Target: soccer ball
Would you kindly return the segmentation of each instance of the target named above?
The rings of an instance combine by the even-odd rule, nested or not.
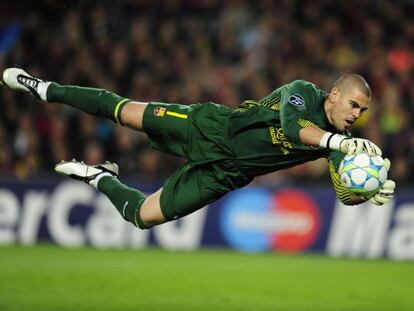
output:
[[[384,159],[380,156],[376,156],[370,157],[365,153],[361,153],[357,155],[346,155],[340,164],[339,170],[340,180],[347,189],[352,192],[359,195],[368,196],[376,192],[384,183],[387,179],[387,170],[384,164]]]

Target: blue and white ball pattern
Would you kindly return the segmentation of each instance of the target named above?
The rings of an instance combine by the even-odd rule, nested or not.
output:
[[[375,156],[371,157],[364,153],[356,155],[348,155],[341,161],[339,169],[340,180],[347,189],[352,192],[359,195],[369,195],[375,193],[384,183],[387,179],[387,170],[384,164],[384,159],[380,156]]]

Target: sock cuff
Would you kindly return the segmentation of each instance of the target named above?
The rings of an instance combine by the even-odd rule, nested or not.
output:
[[[49,87],[51,84],[51,82],[40,82],[38,88],[38,92],[39,96],[42,101],[47,101],[47,91]]]
[[[100,190],[98,186],[100,180],[104,177],[114,177],[113,175],[108,172],[104,172],[100,174],[94,179],[90,182],[90,185],[94,187],[95,189]]]

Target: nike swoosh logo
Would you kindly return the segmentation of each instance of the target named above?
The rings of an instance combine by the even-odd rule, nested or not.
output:
[[[124,218],[125,216],[125,210],[127,206],[129,203],[129,201],[125,202],[125,203],[123,207],[123,211],[122,214]]]

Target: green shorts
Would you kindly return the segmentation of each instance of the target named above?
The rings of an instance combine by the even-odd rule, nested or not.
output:
[[[160,200],[161,210],[167,220],[175,219],[189,214],[218,199],[228,192],[246,185],[250,182],[251,178],[242,173],[234,164],[234,156],[229,146],[227,132],[227,121],[232,110],[225,106],[212,103],[203,103],[191,105],[170,104],[153,102],[148,104],[144,113],[143,128],[149,137],[151,146],[155,149],[185,158],[189,160],[177,170],[164,184]]]

